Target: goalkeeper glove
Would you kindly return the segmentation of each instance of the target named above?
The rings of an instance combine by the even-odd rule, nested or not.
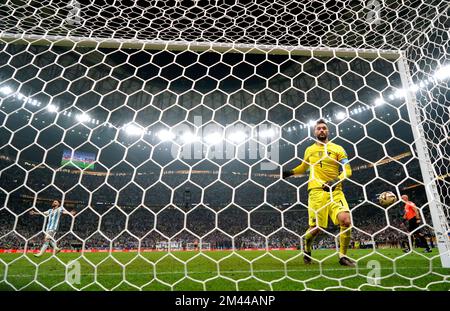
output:
[[[335,179],[334,179],[325,183],[322,185],[322,189],[325,191],[334,191],[337,185],[338,185],[340,181],[341,180],[337,178]]]
[[[293,170],[288,170],[290,171],[283,171],[282,176],[283,179],[287,178],[293,175],[294,175]]]

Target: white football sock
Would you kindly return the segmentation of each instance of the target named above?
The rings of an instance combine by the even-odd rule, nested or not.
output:
[[[49,242],[51,247],[56,250],[57,248],[57,247],[56,243],[52,240]]]
[[[48,247],[49,243],[50,242],[45,242],[42,246],[40,250],[39,255],[43,255]]]

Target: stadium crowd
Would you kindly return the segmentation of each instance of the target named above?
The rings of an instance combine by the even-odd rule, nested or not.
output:
[[[183,246],[200,240],[214,249],[277,248],[288,248],[299,247],[301,238],[307,227],[307,204],[303,199],[307,196],[300,196],[302,205],[296,202],[297,191],[307,191],[302,189],[290,193],[270,191],[270,200],[276,208],[260,204],[254,187],[243,188],[239,196],[255,200],[255,204],[246,204],[239,207],[232,204],[232,188],[221,183],[218,187],[209,186],[220,180],[235,187],[249,177],[245,174],[225,171],[220,177],[216,172],[201,172],[197,175],[191,174],[191,180],[203,188],[205,205],[200,204],[202,189],[189,181],[189,176],[186,172],[174,171],[133,174],[129,172],[115,172],[87,171],[81,175],[79,170],[70,169],[58,170],[52,185],[52,170],[29,162],[23,165],[33,171],[26,177],[16,165],[2,158],[2,165],[18,168],[17,173],[11,170],[9,175],[3,173],[0,186],[12,192],[5,205],[8,209],[0,209],[0,249],[32,249],[40,246],[43,237],[44,217],[28,215],[28,209],[33,206],[34,192],[39,192],[34,206],[41,211],[49,210],[50,200],[57,199],[65,192],[64,205],[68,210],[76,210],[78,214],[73,219],[69,216],[63,217],[57,237],[61,248],[143,248],[156,249],[158,242],[172,240],[180,242]],[[344,190],[348,194],[348,200],[353,211],[354,226],[351,247],[399,247],[407,239],[406,230],[401,221],[402,205],[397,205],[386,211],[376,204],[378,194],[387,190],[385,181],[379,180],[371,181],[365,189],[359,185],[372,178],[373,168],[358,170],[357,181],[346,183]],[[320,236],[315,246],[319,248],[335,248],[337,230],[331,227],[328,232]],[[396,170],[397,162],[385,163],[383,170],[396,172],[388,177],[390,182],[397,183],[404,178],[404,172]],[[423,189],[416,187],[407,191],[419,207],[426,203]],[[273,175],[258,177],[258,183],[270,185],[279,179]],[[171,188],[176,188],[172,204],[170,204]],[[429,238],[434,237],[429,227],[425,232]],[[281,226],[283,217],[285,226]],[[412,165],[411,170],[418,169]]]

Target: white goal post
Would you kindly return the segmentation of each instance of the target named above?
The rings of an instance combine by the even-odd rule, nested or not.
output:
[[[46,35],[44,39],[40,35],[20,34],[16,34],[0,32],[0,39],[5,42],[14,44],[49,45],[72,47],[102,48],[121,49],[154,50],[184,51],[188,50],[198,52],[209,51],[223,53],[234,53],[232,52],[246,53],[284,55],[288,54],[293,55],[297,55],[321,57],[353,57],[358,56],[362,58],[371,59],[382,57],[386,59],[398,59],[401,52],[397,50],[338,48],[299,46],[261,45],[234,43],[206,42],[170,41],[156,40],[143,40],[123,39],[80,37],[62,36]]]
[[[433,168],[430,157],[426,140],[424,134],[424,130],[422,126],[423,120],[423,114],[420,113],[415,97],[412,86],[413,84],[408,69],[405,56],[402,53],[402,57],[397,62],[404,90],[407,90],[405,94],[409,117],[412,127],[417,154],[420,161],[420,166],[429,206],[441,261],[443,267],[450,268],[450,231],[448,221],[437,189],[436,180],[439,176]]]

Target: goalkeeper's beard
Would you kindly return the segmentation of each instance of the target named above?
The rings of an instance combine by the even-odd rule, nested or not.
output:
[[[320,142],[325,143],[327,142],[327,138],[328,138],[326,134],[320,134],[316,137]]]

